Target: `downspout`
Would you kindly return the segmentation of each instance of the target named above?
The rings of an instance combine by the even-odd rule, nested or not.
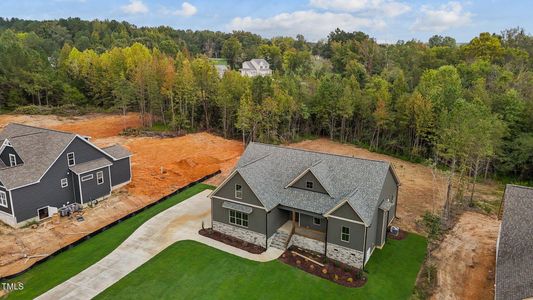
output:
[[[328,232],[329,220],[326,218],[325,217],[326,222],[326,226],[325,241],[325,245],[324,254],[327,258],[327,253],[328,237]]]
[[[363,254],[363,268],[362,266],[363,271],[365,271],[366,255],[367,250],[366,252],[367,232],[367,226],[365,225],[364,241]]]
[[[268,216],[269,212],[266,212],[265,219],[265,249],[268,249]]]
[[[398,218],[397,217],[397,207],[398,207],[397,205],[399,197],[399,185],[397,185],[396,194],[396,200],[394,206],[395,204],[395,210],[394,219]]]

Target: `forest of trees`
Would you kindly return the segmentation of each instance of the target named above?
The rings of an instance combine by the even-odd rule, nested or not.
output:
[[[365,33],[336,30],[325,39],[316,43],[307,42],[303,36],[266,39],[248,32],[183,31],[167,27],[139,28],[125,22],[109,21],[85,21],[75,18],[52,21],[31,21],[0,18],[0,110],[11,111],[25,105],[50,106],[72,105],[122,111],[139,111],[145,126],[163,124],[175,130],[185,131],[208,130],[245,141],[286,142],[318,135],[415,160],[428,160],[450,170],[450,184],[457,175],[465,185],[456,187],[461,192],[473,191],[476,178],[497,175],[528,181],[533,177],[533,37],[518,28],[504,30],[500,34],[482,33],[464,45],[458,45],[452,37],[433,36],[429,41],[399,41],[395,44],[379,44]],[[266,58],[274,72],[272,77],[244,78],[238,71],[240,63],[251,58]],[[220,79],[210,58],[225,58],[232,69]]]

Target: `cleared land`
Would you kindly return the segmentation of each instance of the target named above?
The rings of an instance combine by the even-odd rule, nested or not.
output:
[[[96,299],[269,299],[355,299],[406,299],[410,297],[415,280],[426,251],[426,242],[423,237],[412,234],[402,241],[393,240],[382,250],[376,249],[367,267],[369,280],[362,288],[348,288],[312,275],[283,263],[277,260],[265,263],[261,263],[243,259],[199,243],[190,241],[177,242],[100,294]]]

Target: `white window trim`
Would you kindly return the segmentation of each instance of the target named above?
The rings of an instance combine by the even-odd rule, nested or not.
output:
[[[99,171],[96,173],[97,181],[97,185],[99,185],[103,184],[105,180],[104,181],[103,171]],[[101,179],[101,183],[100,181]]]
[[[84,182],[90,180],[94,178],[93,174],[87,174],[89,175],[85,175],[80,178],[81,181]]]
[[[248,214],[241,212],[240,212],[233,210],[229,209],[231,210],[228,210],[228,221],[230,224],[246,228],[248,228],[248,225],[243,225],[244,223],[244,216],[246,216],[246,223],[249,224],[249,219]],[[238,218],[241,220],[241,224],[238,224],[237,221],[237,213],[241,214],[241,218]],[[231,222],[231,213],[234,212],[236,216],[232,217],[235,219],[235,222]]]
[[[61,182],[61,187],[64,188],[68,187],[68,178],[62,178],[60,182]]]
[[[306,188],[311,189],[315,188],[314,187],[314,182],[312,181],[306,181]],[[309,186],[310,183],[310,188]]]
[[[313,224],[318,226],[321,225],[321,219],[316,217],[313,217]],[[318,223],[314,222],[317,220],[318,220]]]
[[[341,241],[348,243],[350,242],[350,228],[345,226],[341,226],[341,233],[340,237]],[[348,233],[343,233],[343,229],[346,228],[348,229]],[[346,240],[343,239],[343,235],[347,235],[348,239]]]
[[[9,154],[9,156],[10,166],[12,167],[17,165],[17,162],[16,155],[12,154]]]
[[[236,199],[242,199],[242,193],[243,195],[242,189],[242,185],[240,184],[235,184],[235,193],[234,195]],[[240,188],[240,190],[237,190],[237,186],[241,187]],[[238,192],[240,192],[240,194],[238,197]]]
[[[0,191],[0,206],[7,208],[8,208],[8,205],[7,196],[6,192],[2,191]]]
[[[67,153],[67,163],[69,167],[74,166],[76,163],[75,154],[74,152],[71,152]],[[71,164],[70,162],[71,158],[70,160],[69,156],[72,155],[72,159],[73,163]]]
[[[38,208],[37,211],[37,217],[39,221],[42,220],[48,219],[52,217],[52,215],[50,213],[50,206],[46,206],[44,207]],[[40,218],[39,215],[39,211],[43,209],[47,209],[48,215],[48,216],[44,218]]]

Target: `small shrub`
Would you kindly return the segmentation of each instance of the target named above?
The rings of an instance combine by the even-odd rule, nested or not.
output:
[[[315,269],[315,266],[314,265],[310,265],[310,269],[313,270]]]
[[[337,281],[339,278],[340,277],[336,274],[334,274],[333,279],[333,280]]]
[[[358,280],[362,279],[363,277],[363,271],[359,269],[354,272],[354,277]]]
[[[301,265],[301,261],[299,260],[297,260],[296,263],[297,265]]]
[[[426,231],[428,234],[428,239],[433,240],[439,239],[442,233],[442,225],[440,216],[436,214],[434,214],[428,211],[427,210],[423,216],[423,217],[422,221]]]
[[[353,277],[352,279],[351,277],[347,279],[347,282],[352,283],[353,281]]]
[[[323,268],[322,271],[323,274],[327,274],[328,272],[329,271],[325,268]]]

